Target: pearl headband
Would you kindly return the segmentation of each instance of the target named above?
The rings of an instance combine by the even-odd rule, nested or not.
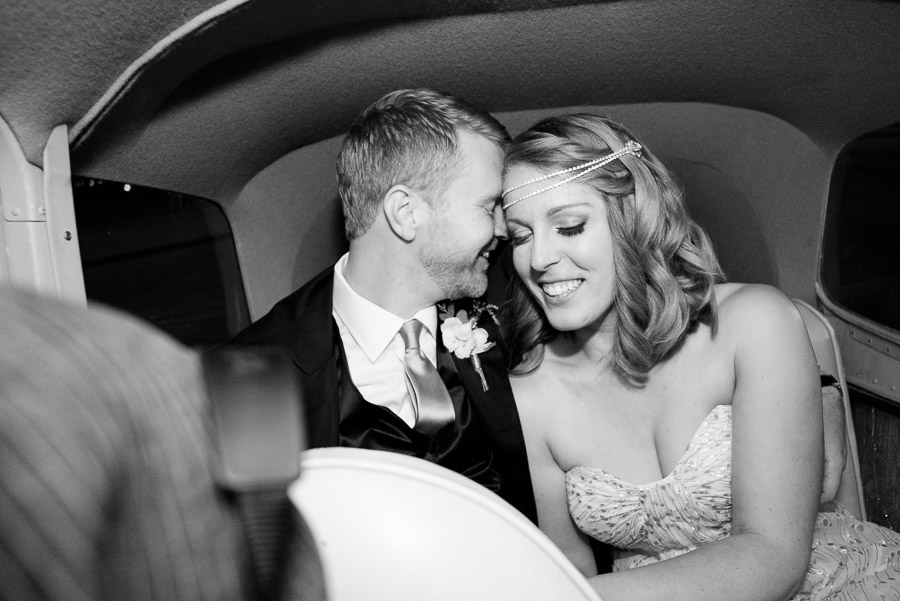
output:
[[[574,174],[564,179],[526,194],[514,200],[502,203],[502,209],[505,210],[522,200],[568,183],[617,159],[629,153],[640,158],[642,147],[639,143],[629,140],[622,149],[601,157],[576,166],[564,169],[521,183],[502,192],[503,199],[511,192],[544,180],[560,176],[568,173],[575,172]]]

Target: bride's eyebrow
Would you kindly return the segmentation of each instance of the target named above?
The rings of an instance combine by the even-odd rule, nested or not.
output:
[[[592,203],[586,202],[579,202],[577,203],[573,203],[556,206],[549,209],[546,214],[549,217],[555,216],[557,214],[566,210],[576,208],[590,208]]]
[[[552,217],[561,212],[572,209],[579,209],[583,208],[590,209],[593,204],[589,202],[575,202],[552,207],[546,211],[546,217]],[[521,220],[513,217],[506,217],[507,224],[513,224],[520,225],[524,227],[528,227],[528,224]]]

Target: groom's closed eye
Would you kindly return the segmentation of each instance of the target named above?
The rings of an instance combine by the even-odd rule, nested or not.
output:
[[[522,230],[510,230],[509,232],[511,244],[515,247],[525,243],[530,239],[531,235],[530,231]]]

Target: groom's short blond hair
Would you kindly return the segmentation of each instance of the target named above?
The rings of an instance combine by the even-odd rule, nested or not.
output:
[[[493,116],[463,100],[448,94],[428,89],[396,90],[387,94],[365,109],[354,119],[338,153],[337,162],[338,188],[342,203],[347,239],[352,240],[364,234],[374,221],[386,192],[394,185],[402,184],[423,191],[431,203],[438,199],[455,174],[458,161],[458,131],[465,130],[487,138],[502,148],[511,140],[506,130]]]

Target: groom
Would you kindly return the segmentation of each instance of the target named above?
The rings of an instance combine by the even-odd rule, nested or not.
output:
[[[504,127],[489,114],[457,98],[430,90],[401,90],[387,94],[360,113],[350,127],[337,158],[337,174],[350,250],[340,260],[278,303],[266,315],[230,340],[229,344],[277,345],[288,348],[300,373],[310,447],[348,446],[392,451],[427,459],[469,477],[499,494],[534,522],[536,513],[521,428],[506,373],[507,359],[497,341],[498,331],[490,307],[468,304],[465,316],[445,300],[481,297],[487,289],[489,258],[506,229],[499,205],[503,151],[510,138]]]

